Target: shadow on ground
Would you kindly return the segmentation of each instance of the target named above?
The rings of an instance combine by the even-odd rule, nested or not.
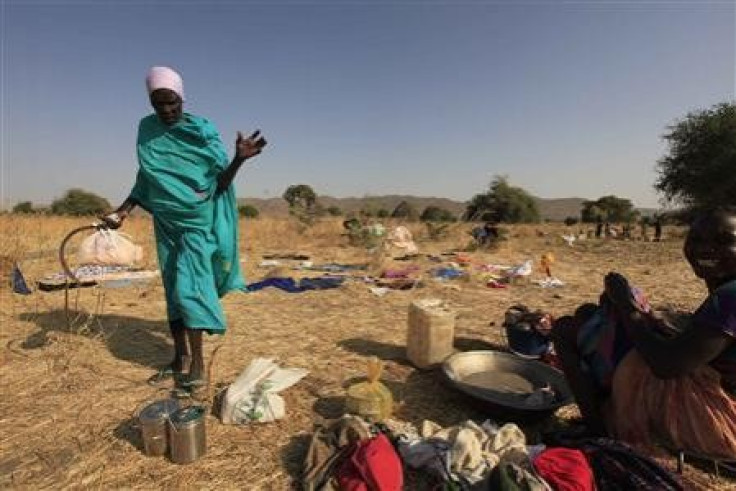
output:
[[[280,453],[282,464],[291,479],[291,489],[298,490],[304,489],[301,483],[303,471],[303,465],[311,440],[311,435],[298,435],[290,438],[289,442],[282,448]]]
[[[137,422],[135,418],[131,418],[121,422],[113,431],[113,435],[118,439],[129,443],[138,450],[143,453],[144,449],[143,441],[141,433],[137,426]]]
[[[41,313],[33,312],[19,314],[19,320],[35,323],[39,330],[27,337],[21,344],[22,348],[31,350],[40,348],[46,345],[49,333],[53,332],[70,333],[85,337],[102,339],[112,355],[119,359],[144,366],[158,368],[171,360],[172,344],[169,337],[168,323],[164,321],[152,321],[137,317],[108,314],[103,314],[89,319],[82,328],[76,327],[79,323],[72,323],[72,328],[68,327],[67,315],[62,308]],[[70,311],[69,315],[71,319],[83,319],[89,315],[84,312]]]
[[[334,419],[339,418],[345,413],[345,397],[339,396],[328,396],[317,399],[313,406],[313,411],[321,417],[325,419]]]
[[[406,359],[406,350],[404,346],[381,342],[373,340],[358,338],[351,338],[342,340],[337,343],[341,348],[366,357],[375,356],[384,361],[392,361],[404,366],[411,366],[410,362]]]
[[[462,352],[469,351],[484,351],[488,350],[497,351],[508,352],[507,346],[503,344],[489,342],[485,340],[477,338],[459,337],[455,337],[454,346],[457,350]]]
[[[368,339],[356,338],[351,338],[342,340],[337,343],[341,348],[366,357],[375,356],[384,361],[391,361],[406,366],[412,366],[406,356],[406,347],[403,345],[391,344]],[[455,337],[454,348],[458,351],[464,352],[467,351],[486,350],[503,351],[507,353],[508,349],[504,344],[493,343],[479,338],[459,337]]]

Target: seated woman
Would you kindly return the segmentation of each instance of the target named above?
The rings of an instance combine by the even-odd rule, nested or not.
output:
[[[655,443],[723,459],[736,459],[736,210],[717,210],[704,213],[693,222],[685,242],[684,253],[695,274],[705,281],[709,295],[699,308],[687,318],[684,328],[678,329],[651,312],[641,294],[618,273],[609,273],[605,280],[605,289],[599,305],[585,305],[577,310],[574,317],[563,317],[556,322],[552,335],[562,366],[588,428],[595,434],[606,434],[631,443],[647,445]]]

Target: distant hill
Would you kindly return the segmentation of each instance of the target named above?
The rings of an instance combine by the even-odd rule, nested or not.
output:
[[[586,200],[582,198],[558,198],[548,199],[534,197],[543,219],[563,222],[568,217],[574,217],[579,218],[583,203]]]
[[[420,213],[428,206],[437,206],[448,210],[459,217],[465,212],[466,203],[445,198],[431,197],[421,197],[405,195],[384,195],[378,196],[336,198],[329,196],[319,196],[318,201],[326,208],[335,206],[342,210],[343,214],[356,213],[362,209],[369,208],[376,210],[386,209],[390,214],[401,201],[407,201]],[[548,199],[535,197],[543,218],[548,220],[561,221],[568,217],[579,217],[584,198],[556,198]],[[263,216],[288,216],[288,207],[286,201],[282,198],[244,198],[238,200],[239,204],[249,204],[256,207]],[[656,210],[643,208],[638,210],[645,216],[653,214]]]

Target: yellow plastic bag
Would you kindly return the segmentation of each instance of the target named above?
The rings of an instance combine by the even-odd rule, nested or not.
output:
[[[379,381],[382,370],[382,364],[375,356],[368,360],[367,375],[367,381],[355,384],[348,388],[346,400],[346,409],[348,413],[358,415],[371,422],[378,422],[390,417],[393,409],[393,398],[391,393],[388,388]]]

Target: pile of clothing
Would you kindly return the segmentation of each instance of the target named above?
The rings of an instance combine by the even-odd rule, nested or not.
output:
[[[305,458],[302,484],[304,491],[357,490],[401,491],[403,487],[403,468],[399,457],[384,428],[368,423],[358,416],[347,415],[342,418],[317,425]]]
[[[388,420],[381,424],[372,425],[357,416],[348,415],[318,426],[312,438],[305,462],[303,484],[306,490],[363,490],[400,491],[410,469],[424,480],[421,487],[430,489],[463,490],[541,491],[562,490],[583,491],[633,489],[682,490],[683,486],[675,477],[652,459],[641,455],[622,443],[607,439],[588,439],[560,446],[528,445],[521,429],[512,423],[499,426],[490,421],[479,424],[469,420],[455,426],[445,428],[426,420],[418,431],[412,424]]]

